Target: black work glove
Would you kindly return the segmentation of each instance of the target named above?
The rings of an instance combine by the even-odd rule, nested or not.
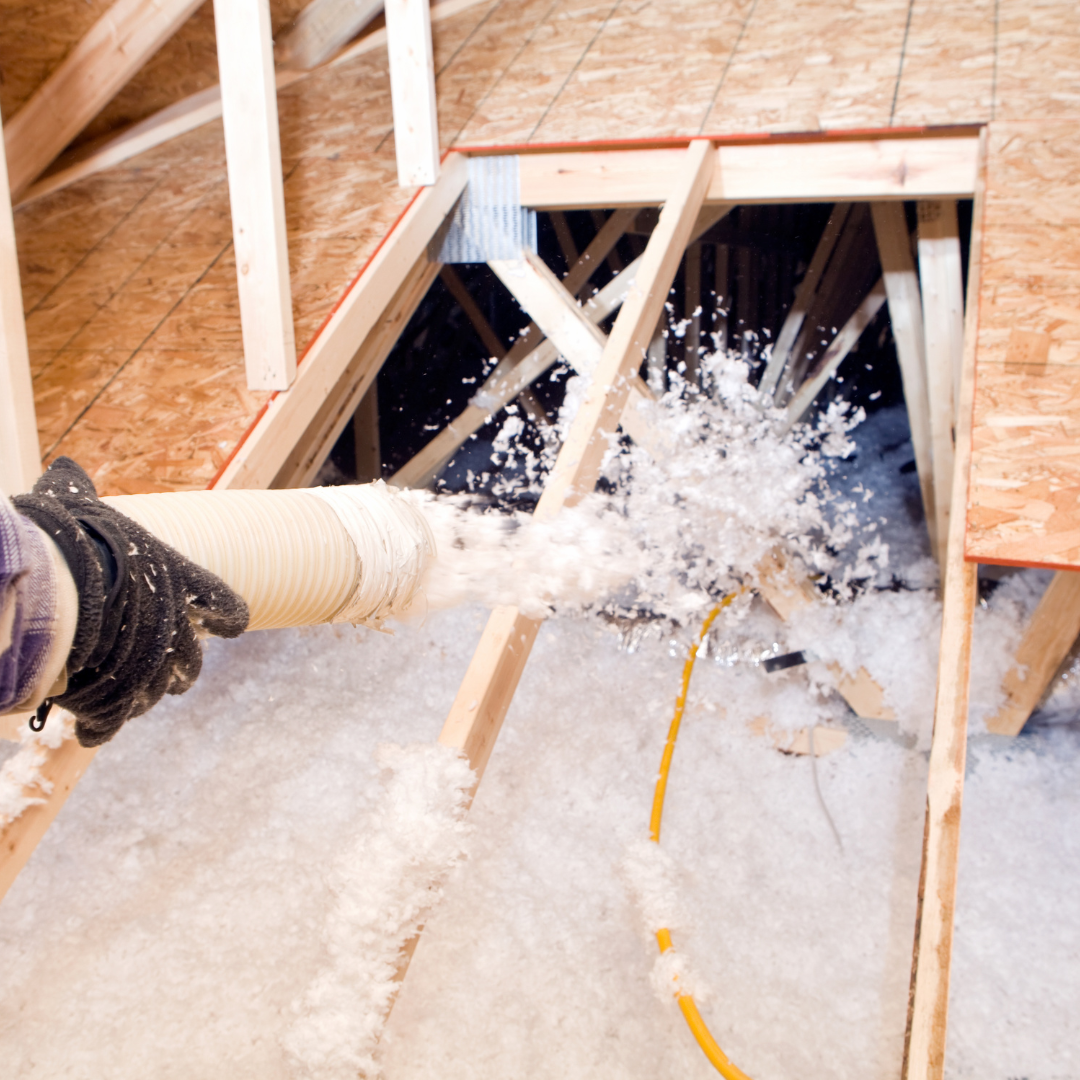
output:
[[[72,573],[79,596],[78,622],[67,664],[68,688],[53,700],[76,715],[76,736],[83,747],[106,743],[127,720],[148,711],[165,693],[182,694],[195,682],[203,658],[197,636],[206,633],[233,638],[244,632],[249,620],[248,605],[217,576],[194,563],[100,500],[89,476],[72,460],[62,456],[52,463],[30,493],[13,498],[15,507],[56,541]]]

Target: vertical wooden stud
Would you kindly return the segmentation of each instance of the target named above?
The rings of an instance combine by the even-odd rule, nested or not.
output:
[[[918,204],[918,253],[923,314],[928,397],[936,509],[936,526],[939,543],[939,564],[944,566],[944,552],[940,550],[949,535],[950,497],[954,451],[955,404],[962,362],[964,322],[961,257],[955,200],[926,200]]]
[[[394,129],[399,184],[404,187],[434,184],[439,175],[439,146],[429,0],[386,0],[385,6]]]
[[[715,279],[716,309],[713,332],[716,342],[716,348],[726,352],[729,342],[728,327],[729,313],[731,308],[729,279],[730,267],[730,248],[725,244],[716,244]]]
[[[268,0],[214,0],[214,5],[231,211],[246,370],[249,389],[288,390],[296,374],[296,353],[292,313],[276,91]]]
[[[380,479],[382,474],[377,385],[376,379],[362,398],[353,418],[356,476],[360,483]]]
[[[690,245],[686,252],[684,267],[684,318],[689,320],[685,328],[684,345],[685,377],[688,382],[698,384],[699,353],[701,330],[701,244],[696,242]]]
[[[915,458],[932,550],[938,555],[936,506],[933,475],[931,430],[927,389],[922,307],[903,204],[877,202],[870,206],[886,289],[891,322],[901,373]]]

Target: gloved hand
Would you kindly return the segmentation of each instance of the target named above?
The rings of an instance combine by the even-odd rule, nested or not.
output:
[[[91,479],[73,460],[62,457],[53,462],[31,491],[12,500],[18,511],[44,530],[58,545],[73,576],[79,597],[78,621],[67,664],[67,690],[53,699],[75,715],[77,740],[85,747],[107,742],[125,721],[150,709],[165,693],[182,694],[193,684],[201,668],[200,636],[237,637],[248,626],[247,604],[218,577],[194,563],[100,500]]]

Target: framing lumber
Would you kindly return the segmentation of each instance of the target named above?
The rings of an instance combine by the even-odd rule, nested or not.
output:
[[[444,265],[439,272],[439,276],[463,311],[479,337],[483,345],[488,351],[490,357],[499,360],[506,354],[507,350],[490,325],[488,321],[457,273],[448,265]]]
[[[2,142],[0,142],[0,498],[28,490],[41,473],[41,455],[39,445],[15,235]]]
[[[301,11],[286,30],[279,35],[274,47],[275,60],[281,67],[307,71],[324,62],[355,36],[383,10],[383,0],[312,0]]]
[[[988,731],[995,734],[1017,736],[1041,700],[1054,677],[1080,635],[1080,571],[1058,571],[1048,586],[1029,622],[1017,651],[1014,665],[1005,675],[1002,684],[1006,694],[1006,703],[986,724]]]
[[[525,251],[520,260],[491,260],[488,265],[542,332],[555,346],[558,351],[579,373],[591,373],[599,363],[606,337],[588,318],[571,293],[536,254]]]
[[[729,288],[730,250],[727,244],[716,244],[714,287],[717,307],[712,330],[717,348],[726,351],[728,347],[728,330],[730,303]]]
[[[936,512],[936,532],[939,542],[939,565],[944,565],[944,553],[941,549],[949,534],[950,501],[954,454],[955,403],[958,393],[963,351],[964,318],[961,255],[955,200],[929,200],[918,203],[918,255],[924,326],[927,385]]]
[[[581,497],[595,485],[608,434],[615,430],[630,391],[629,378],[644,354],[699,211],[716,160],[709,143],[704,140],[693,143],[685,155],[685,167],[642,256],[635,281],[603,349],[600,362],[535,511],[542,519],[556,514],[563,505]],[[500,607],[493,611],[440,736],[440,743],[463,750],[478,773],[485,767],[541,623],[512,607]]]
[[[191,15],[203,0],[117,0],[25,103],[4,126],[10,187],[16,200],[22,193]]]
[[[688,320],[686,325],[683,344],[685,369],[684,377],[687,381],[695,384],[699,382],[698,368],[702,318],[701,298],[701,244],[695,241],[691,243],[686,252],[684,270],[684,318]]]
[[[377,382],[372,381],[354,413],[352,421],[353,427],[356,478],[359,484],[381,479],[382,471]]]
[[[399,184],[403,187],[434,184],[439,175],[439,143],[430,13],[428,0],[385,0],[385,9],[394,131]]]
[[[830,215],[809,266],[798,288],[791,308],[787,314],[759,386],[759,392],[763,398],[774,394],[783,374],[793,347],[815,299],[824,272],[851,210],[851,203],[838,203]]]
[[[975,183],[977,136],[962,136],[780,142],[720,143],[706,202],[753,203],[971,197]],[[540,209],[585,209],[599,207],[659,205],[676,181],[685,152],[681,149],[650,149],[642,150],[569,151],[523,154],[519,160],[522,205]]]
[[[858,253],[868,212],[864,204],[857,204],[851,208],[839,229],[839,234],[830,260],[826,266],[800,330],[796,336],[773,396],[773,404],[784,403],[796,392],[814,361],[823,327],[833,325],[839,320],[838,309],[846,306],[846,300],[859,286]]]
[[[550,219],[556,234],[556,237],[568,268],[574,267],[578,261],[579,255],[568,223],[565,214],[560,211],[553,211],[550,215]],[[602,221],[597,227],[598,232],[604,223]]]
[[[48,749],[40,771],[41,778],[52,785],[43,803],[28,807],[19,817],[0,829],[0,900],[2,900],[97,752],[98,748],[84,748],[73,738],[68,738],[55,749]]]
[[[977,565],[964,560],[965,509],[971,460],[977,317],[984,213],[985,133],[980,138],[979,186],[975,192],[961,390],[959,399],[949,541],[943,575],[943,615],[933,737],[930,757],[924,838],[902,1080],[943,1080],[952,938],[955,909],[961,814],[965,763],[972,632],[977,592]]]
[[[243,342],[248,389],[287,390],[296,376],[296,352],[289,272],[279,128],[268,0],[214,0],[228,178]]]
[[[288,391],[274,395],[256,424],[213,484],[215,488],[259,488],[271,486],[293,448],[314,419],[366,337],[387,310],[404,280],[425,253],[428,244],[455,204],[468,179],[464,155],[448,154],[438,183],[420,191],[319,332],[298,368],[297,378]]]
[[[932,550],[939,556],[941,548],[938,541],[929,399],[927,390],[922,307],[918,280],[912,256],[910,239],[902,204],[878,202],[870,206],[888,300],[890,316],[901,374],[918,477]]]
[[[319,470],[352,417],[358,416],[363,403],[374,397],[377,376],[401,334],[440,271],[440,263],[429,262],[426,249],[407,275],[383,313],[369,332],[324,400],[303,435],[291,450],[284,464],[270,486],[276,488],[311,486]],[[374,439],[378,444],[377,410],[375,414]],[[368,460],[378,460],[378,454],[372,451]],[[360,461],[358,442],[357,465]]]
[[[786,418],[782,430],[786,431],[802,420],[818,395],[854,347],[867,327],[874,319],[886,301],[884,279],[879,279],[827,348],[814,371],[800,387],[787,406]]]
[[[466,408],[390,478],[388,483],[397,487],[428,487],[463,443],[501,409],[518,396],[557,362],[560,353],[552,340],[543,338],[538,328],[532,333],[526,333],[496,367]],[[603,322],[621,303],[633,281],[638,265],[637,260],[610,282],[581,309],[592,323]]]
[[[55,168],[23,192],[16,203],[20,206],[64,188],[222,117],[220,87],[214,86],[186,97],[117,133],[109,135],[60,159]],[[325,66],[334,67],[386,45],[386,31],[384,27],[368,33],[326,62]],[[448,19],[487,0],[444,0],[431,6],[432,23]],[[311,72],[283,69],[277,72],[276,83],[279,91],[306,78]]]

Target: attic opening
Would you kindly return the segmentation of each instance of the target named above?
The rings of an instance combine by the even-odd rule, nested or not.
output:
[[[745,360],[763,399],[810,419],[839,399],[871,416],[889,409],[890,444],[904,460],[893,461],[913,519],[924,520],[890,299],[882,281],[882,242],[887,228],[907,249],[907,262],[917,298],[922,214],[935,206],[955,207],[957,253],[965,291],[973,203],[968,199],[950,203],[891,203],[874,206],[867,202],[747,204],[715,209],[684,252],[658,330],[638,373],[654,395],[670,387],[675,372],[693,384],[699,355],[722,349]],[[519,440],[539,451],[550,438],[575,370],[559,356],[505,402],[484,395],[491,379],[537,344],[528,334],[530,318],[488,265],[473,263],[442,267],[411,315],[352,419],[345,424],[318,471],[316,483],[335,484],[382,478],[396,484],[492,495],[503,470],[494,442],[512,416]],[[576,293],[580,302],[604,297],[642,254],[660,213],[656,207],[540,211],[536,222],[539,259],[562,281],[599,241],[603,252]],[[597,322],[607,334],[619,311],[616,303]],[[526,506],[535,496],[525,492],[516,500]],[[477,401],[492,411],[478,415]],[[615,240],[603,245],[605,229]]]

